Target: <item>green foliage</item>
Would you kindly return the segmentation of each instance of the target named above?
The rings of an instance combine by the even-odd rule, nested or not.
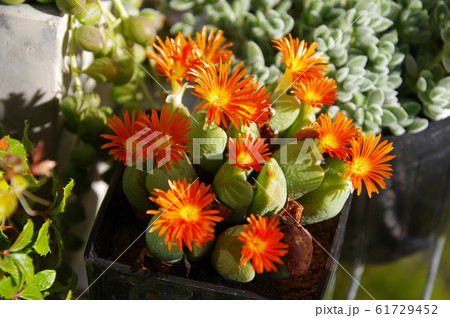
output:
[[[50,294],[49,290],[56,281],[56,273],[55,269],[41,268],[45,265],[54,268],[59,267],[62,248],[62,242],[57,225],[60,221],[58,215],[64,211],[66,203],[74,184],[72,180],[64,189],[61,202],[57,203],[58,189],[56,176],[53,172],[53,182],[51,193],[54,197],[52,203],[40,198],[35,194],[30,193],[39,189],[45,182],[50,171],[44,171],[36,170],[31,174],[34,164],[40,164],[40,159],[33,158],[33,165],[28,164],[29,155],[33,147],[27,136],[28,124],[25,122],[24,136],[21,142],[8,136],[4,138],[7,142],[7,148],[0,153],[1,168],[0,173],[0,193],[2,197],[0,207],[3,211],[5,205],[9,206],[11,211],[2,214],[0,233],[0,299],[33,299],[40,300]],[[45,256],[55,250],[51,241],[56,241],[58,252],[58,261],[53,265]],[[19,201],[26,215],[15,213]],[[43,211],[35,211],[36,202],[45,207]],[[51,225],[53,229],[54,235],[49,231]],[[14,205],[9,201],[13,197]],[[38,147],[36,151],[43,151]]]
[[[329,75],[337,80],[339,90],[338,99],[334,106],[323,109],[334,114],[341,111],[351,116],[363,131],[377,133],[386,130],[395,135],[411,132],[419,132],[427,127],[428,119],[439,120],[448,116],[450,105],[446,86],[450,68],[450,12],[449,3],[443,0],[424,1],[416,0],[400,0],[372,1],[368,0],[280,1],[273,0],[261,1],[188,1],[165,0],[171,9],[183,11],[181,21],[172,27],[172,32],[194,33],[200,16],[210,25],[225,31],[225,36],[234,43],[237,59],[248,61],[249,72],[265,84],[270,84],[276,80],[282,66],[279,62],[278,52],[272,48],[270,40],[277,39],[290,32],[301,39],[318,43],[317,50],[324,51],[329,60],[332,69]],[[420,108],[412,112],[410,106],[415,101]]]

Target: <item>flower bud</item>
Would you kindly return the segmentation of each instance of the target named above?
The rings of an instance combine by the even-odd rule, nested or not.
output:
[[[130,40],[141,45],[148,46],[155,37],[155,28],[151,21],[147,17],[143,16],[132,16],[124,21],[124,35]]]
[[[100,30],[96,27],[92,25],[83,25],[75,30],[74,34],[77,45],[84,50],[96,53],[96,52],[100,52],[103,48],[104,44],[104,38]]]
[[[90,3],[86,3],[85,9],[76,15],[76,19],[81,23],[85,25],[96,25],[100,20],[102,16],[102,10],[101,6],[99,2],[92,2]]]
[[[86,4],[86,0],[55,0],[56,5],[60,11],[66,14],[74,15],[78,14],[84,10]]]

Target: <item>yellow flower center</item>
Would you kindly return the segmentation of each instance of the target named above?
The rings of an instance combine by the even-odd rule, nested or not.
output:
[[[323,148],[328,149],[337,149],[339,146],[338,140],[337,140],[335,135],[331,134],[326,134],[326,135],[322,137],[321,141]]]
[[[209,100],[211,104],[218,108],[221,108],[229,103],[229,94],[225,91],[221,89],[217,89],[210,93]]]
[[[309,105],[313,106],[319,102],[321,100],[322,96],[315,91],[311,90],[308,90],[305,94],[303,100],[304,98],[304,103],[311,104]]]
[[[249,248],[256,253],[262,254],[265,252],[267,245],[267,244],[265,241],[261,240],[261,238],[257,236],[255,236],[252,241],[247,244],[249,244]]]
[[[199,218],[200,210],[198,207],[190,205],[187,205],[180,210],[179,213],[182,219],[189,222],[193,221],[197,221]]]
[[[355,174],[361,176],[363,176],[367,174],[367,173],[371,171],[371,166],[370,161],[367,160],[367,158],[357,158],[353,163],[351,169],[354,175]]]
[[[252,155],[249,152],[245,151],[240,151],[238,155],[236,160],[238,164],[243,165],[247,165],[252,163],[253,159]]]

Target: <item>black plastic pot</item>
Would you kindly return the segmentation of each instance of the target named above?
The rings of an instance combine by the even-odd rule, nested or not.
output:
[[[434,240],[438,236],[444,231],[449,222],[450,200],[450,118],[437,122],[433,122],[425,131],[415,134],[408,134],[401,136],[390,136],[386,138],[394,143],[394,153],[396,157],[392,162],[394,172],[392,178],[387,181],[387,189],[381,191],[379,195],[374,194],[371,200],[363,193],[360,197],[354,196],[349,218],[343,253],[343,259],[366,264],[388,262],[422,249],[428,248]]]
[[[268,298],[248,289],[254,282],[246,284],[230,283],[220,278],[218,274],[212,273],[210,279],[202,281],[166,273],[155,269],[144,269],[137,264],[133,266],[129,265],[129,259],[137,256],[124,256],[114,263],[116,256],[111,255],[112,246],[117,238],[116,233],[118,228],[132,226],[139,222],[123,194],[121,183],[123,167],[116,171],[98,214],[85,251],[85,259],[88,279],[90,286],[89,292],[92,299],[264,299]],[[333,228],[320,230],[329,233],[330,242],[319,242],[322,245],[331,247],[328,253],[332,256],[327,258],[322,267],[315,269],[320,271],[321,276],[314,288],[314,294],[311,298],[318,299],[331,298],[333,293],[337,264],[334,260],[339,260],[350,203],[349,199],[340,215],[326,222],[333,225]],[[145,246],[143,234],[139,237],[145,229],[145,224],[137,233],[128,239],[132,241],[139,236],[133,245]],[[203,270],[209,266],[209,261],[202,265]],[[192,268],[190,277],[195,274],[196,268]],[[280,295],[276,298],[284,299],[285,295]],[[316,244],[315,248],[320,249]],[[298,286],[299,290],[303,286]]]

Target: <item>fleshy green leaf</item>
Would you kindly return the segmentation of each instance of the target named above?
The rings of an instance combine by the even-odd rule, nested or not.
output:
[[[4,250],[9,248],[10,244],[9,243],[8,237],[4,234],[2,230],[0,228],[0,251]]]
[[[25,281],[29,283],[31,282],[32,283],[34,279],[34,267],[32,259],[27,254],[21,253],[11,253],[11,258],[13,258],[15,263],[18,267],[20,272],[23,276]]]
[[[34,283],[37,288],[41,291],[43,291],[49,289],[53,284],[56,278],[56,271],[54,270],[43,270],[43,271],[36,273],[34,279]]]
[[[64,187],[63,192],[63,196],[58,206],[51,210],[50,215],[57,215],[57,214],[65,212],[66,202],[71,193],[73,188],[75,184],[73,179],[71,179],[68,184]]]
[[[39,289],[36,285],[32,284],[29,284],[28,286],[27,284],[21,293],[21,297],[25,299],[32,300],[43,300],[43,296]]]
[[[33,236],[34,230],[34,225],[31,219],[28,219],[22,231],[10,249],[11,252],[17,252],[25,248],[31,241]]]
[[[37,239],[33,246],[36,252],[42,256],[43,256],[47,255],[50,251],[49,240],[50,239],[48,230],[51,222],[50,220],[47,220],[42,226],[39,231]]]

